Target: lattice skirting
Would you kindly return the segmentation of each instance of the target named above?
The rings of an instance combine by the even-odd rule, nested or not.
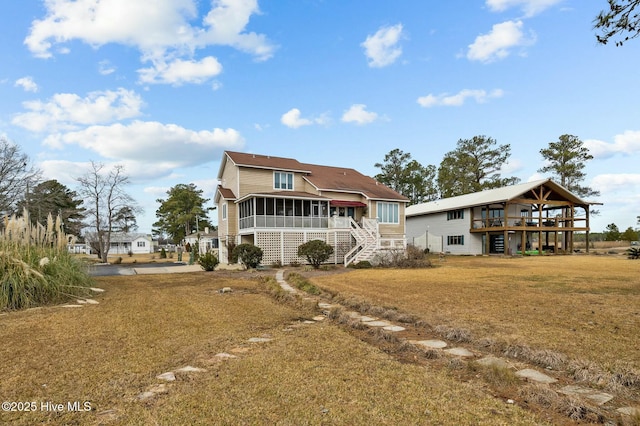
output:
[[[295,263],[306,263],[306,259],[297,256],[297,250],[300,245],[312,240],[321,240],[333,246],[335,252],[329,262],[334,263],[344,263],[344,256],[352,246],[352,238],[349,232],[343,231],[328,231],[324,232],[318,231],[258,231],[255,235],[255,245],[259,247],[263,250],[263,255],[262,264],[269,265],[279,262],[284,265]]]

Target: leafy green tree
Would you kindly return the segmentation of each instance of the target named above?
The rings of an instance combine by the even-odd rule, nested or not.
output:
[[[384,156],[384,163],[376,163],[374,166],[381,169],[381,173],[376,175],[375,179],[399,193],[410,199],[410,204],[415,204],[433,200],[437,198],[437,190],[434,183],[436,169],[434,165],[423,166],[415,160],[412,160],[411,154],[405,153],[399,149],[394,149]]]
[[[204,205],[211,200],[202,197],[203,191],[199,189],[192,183],[188,184],[178,184],[167,191],[168,198],[156,200],[161,205],[156,211],[156,217],[159,219],[153,225],[153,234],[158,235],[166,234],[175,243],[179,242],[184,239],[186,235],[190,235],[193,230],[209,227],[213,228],[207,216],[209,210],[213,210],[213,207],[208,208]]]
[[[253,268],[257,268],[261,261],[262,261],[263,253],[262,249],[252,244],[245,243],[236,246],[233,250],[233,256],[237,258],[248,269]]]
[[[587,175],[583,171],[585,167],[585,163],[594,158],[589,152],[588,148],[584,147],[583,142],[576,136],[565,134],[560,136],[558,141],[554,142],[549,142],[549,147],[539,150],[547,165],[537,170],[542,173],[551,173],[553,178],[562,186],[572,192],[581,197],[599,196],[599,192],[581,184]]]
[[[607,44],[609,40],[616,36],[622,37],[614,43],[617,46],[622,46],[626,41],[640,36],[640,11],[635,8],[640,9],[640,0],[608,0],[609,9],[600,12],[594,21],[594,28],[602,32],[596,36],[597,41],[602,44]]]
[[[54,217],[60,215],[64,228],[65,233],[79,236],[83,227],[84,212],[85,210],[82,206],[83,200],[78,197],[78,194],[56,180],[47,180],[32,187],[22,200],[18,204],[18,210],[27,209],[30,214],[30,218],[33,223],[45,224],[49,213]]]
[[[619,229],[615,223],[608,224],[604,232],[605,236],[605,241],[619,241],[621,237],[621,233],[620,233]]]
[[[620,236],[620,239],[624,241],[637,241],[638,239],[638,231],[633,229],[632,227],[628,227]]]
[[[333,253],[333,247],[325,242],[320,240],[311,240],[299,246],[297,252],[298,256],[304,256],[307,260],[315,269],[319,268],[321,264],[327,261]]]
[[[437,176],[438,189],[442,198],[446,198],[515,184],[519,182],[519,178],[515,177],[502,178],[500,170],[507,163],[511,153],[509,144],[498,145],[495,139],[481,135],[475,136],[471,139],[460,139],[455,150],[446,153],[438,169]]]

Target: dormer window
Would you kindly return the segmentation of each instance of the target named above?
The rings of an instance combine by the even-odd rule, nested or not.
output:
[[[274,172],[274,189],[281,190],[293,190],[293,173],[281,172]]]

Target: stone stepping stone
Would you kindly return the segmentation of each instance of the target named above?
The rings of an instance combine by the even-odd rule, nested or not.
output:
[[[149,400],[159,394],[167,393],[169,390],[168,386],[165,384],[160,384],[150,388],[150,389],[144,392],[140,393],[137,397],[138,400],[143,401]]]
[[[204,372],[208,371],[206,369],[190,366],[185,366],[175,371],[178,372],[186,373],[195,372]]]
[[[640,408],[628,406],[626,407],[621,407],[616,410],[618,412],[624,415],[631,416],[640,416]]]
[[[108,409],[97,413],[96,415],[100,420],[104,422],[108,422],[115,421],[118,417],[118,411],[114,409]]]
[[[447,343],[441,340],[422,340],[420,341],[410,341],[410,343],[417,345],[422,346],[428,349],[442,349],[446,347],[447,347]]]
[[[515,372],[516,376],[540,383],[550,384],[558,381],[558,380],[545,374],[533,369],[525,369]]]
[[[304,323],[302,324],[314,324],[317,322],[310,320],[306,320],[302,322]]]
[[[476,361],[478,364],[486,367],[509,368],[510,364],[506,361],[500,358],[499,358],[492,356],[488,356],[483,358]]]
[[[363,321],[364,324],[371,327],[387,327],[392,325],[390,322],[382,320],[377,320],[373,321]]]
[[[260,337],[253,337],[248,340],[249,343],[264,343],[269,342],[273,340],[272,338]],[[310,322],[313,323],[315,322]]]
[[[582,396],[594,402],[598,405],[602,405],[608,402],[614,398],[614,396],[610,394],[604,392],[600,392],[596,390],[583,387],[575,385],[567,385],[558,391],[566,395]]]
[[[358,319],[362,322],[368,322],[375,321],[379,318],[360,315],[352,317]]]
[[[383,330],[394,332],[398,332],[406,330],[404,327],[396,325],[390,325],[382,328],[385,329]]]
[[[101,293],[105,291],[104,289],[94,287],[90,287],[92,288],[88,288],[92,291],[97,293]]]
[[[99,304],[99,302],[93,299],[78,299],[76,302],[79,304]]]
[[[172,372],[165,372],[167,373],[163,373],[155,377],[159,380],[170,381],[175,381],[176,379],[175,374]]]
[[[238,356],[227,353],[219,353],[214,356],[214,357],[219,359],[221,360],[234,359],[238,358],[236,357]],[[237,350],[242,350],[241,352],[239,351],[235,351],[238,353],[245,353],[249,351],[249,348],[234,348]],[[232,352],[234,351],[232,348]]]
[[[444,352],[445,352],[452,355],[460,357],[474,357],[475,355],[474,353],[470,351],[465,348],[460,347],[456,347],[456,348],[445,349]]]
[[[67,304],[65,305],[61,305],[62,308],[81,308],[84,306],[80,304]]]
[[[324,321],[326,317],[322,315],[318,315],[320,316],[316,316],[312,318],[313,320],[318,322],[320,321]]]
[[[319,308],[322,309],[331,309],[334,305],[323,302],[319,302],[318,305]]]

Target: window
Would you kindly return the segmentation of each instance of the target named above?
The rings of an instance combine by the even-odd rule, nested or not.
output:
[[[447,220],[463,219],[464,215],[464,211],[463,209],[459,209],[459,210],[448,211],[447,214]]]
[[[137,247],[144,247],[146,246],[145,241],[138,241],[137,243]]]
[[[380,223],[397,224],[399,223],[399,203],[377,202],[377,215],[380,221]]]
[[[222,205],[222,211],[221,209],[222,215],[222,219],[225,220],[227,219],[227,205],[228,204],[224,203]]]
[[[464,245],[464,236],[462,235],[457,235],[455,236],[447,236],[447,244],[450,245]]]
[[[293,190],[293,173],[278,172],[274,172],[274,189]]]

